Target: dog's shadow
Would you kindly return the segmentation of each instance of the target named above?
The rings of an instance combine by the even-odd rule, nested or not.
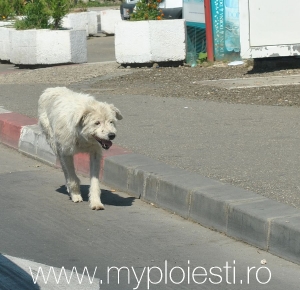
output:
[[[104,205],[123,206],[132,206],[133,203],[135,199],[135,197],[123,197],[109,190],[103,189],[101,189],[101,201]],[[80,188],[83,201],[87,202],[88,200],[89,186],[87,185],[81,185]],[[69,194],[64,184],[61,187],[56,190],[59,193],[64,194],[69,196]]]

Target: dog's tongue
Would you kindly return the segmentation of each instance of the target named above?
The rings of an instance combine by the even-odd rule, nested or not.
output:
[[[103,148],[107,150],[108,149],[112,146],[112,142],[107,140],[101,140],[101,144]]]

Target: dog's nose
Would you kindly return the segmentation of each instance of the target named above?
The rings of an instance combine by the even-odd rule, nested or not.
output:
[[[116,135],[113,133],[109,133],[108,136],[109,140],[113,140],[114,139]]]

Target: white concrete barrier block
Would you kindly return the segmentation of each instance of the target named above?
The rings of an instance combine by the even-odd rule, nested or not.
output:
[[[30,30],[10,30],[9,35],[10,33],[10,39],[11,51],[10,60],[12,63],[19,64],[37,64],[36,41],[36,31],[37,30],[34,29]]]
[[[89,35],[93,35],[98,33],[98,23],[97,19],[98,13],[95,11],[89,11],[88,14],[88,33]]]
[[[68,15],[69,14],[65,15],[62,19],[61,24],[62,27],[68,29],[72,29],[70,21],[70,17],[69,19]]]
[[[11,57],[10,61],[15,64],[28,65],[32,65],[43,64],[48,65],[52,64],[73,63],[80,63],[87,62],[86,31],[84,30],[52,30],[43,29],[39,30],[16,30],[10,31],[11,49]]]
[[[115,53],[116,59],[118,63],[146,63],[151,62],[151,50],[149,34],[149,21],[121,21],[116,23],[115,28]]]
[[[15,23],[12,21],[0,21],[0,27],[4,27],[11,26]]]
[[[0,60],[5,61],[9,61],[10,59],[11,49],[9,32],[10,30],[14,30],[14,28],[12,28],[0,27]]]
[[[116,23],[122,21],[121,17],[120,12],[119,10],[102,10],[104,11],[100,11],[100,18],[101,32],[108,34],[115,34],[115,27]]]
[[[185,20],[181,19],[176,20],[152,21],[149,21],[150,29],[149,28],[150,34],[151,46],[152,60],[153,62],[176,61],[181,61],[185,60],[186,56],[186,33]]]
[[[89,29],[89,17],[88,12],[81,12],[77,13],[71,13],[66,15],[62,20],[62,26],[65,28],[76,30],[85,30],[86,32],[86,36],[90,35],[89,34],[88,27]]]
[[[185,20],[180,19],[178,20],[142,21],[122,21],[115,24],[115,49],[116,59],[118,63],[128,64],[133,63],[169,62],[170,61],[183,61],[186,56],[186,33]]]
[[[69,36],[70,44],[71,52],[70,50],[71,56],[71,63],[83,63],[87,62],[87,39],[85,35],[83,30],[71,30]]]
[[[36,30],[36,64],[49,63],[49,64],[60,63],[71,62],[71,55],[70,50],[69,31],[67,30],[62,31],[56,30]]]

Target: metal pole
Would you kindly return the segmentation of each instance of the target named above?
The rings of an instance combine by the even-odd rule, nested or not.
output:
[[[206,40],[207,56],[207,60],[213,62],[214,60],[214,54],[213,37],[212,20],[211,13],[211,9],[210,0],[204,0],[205,17],[206,33]]]

